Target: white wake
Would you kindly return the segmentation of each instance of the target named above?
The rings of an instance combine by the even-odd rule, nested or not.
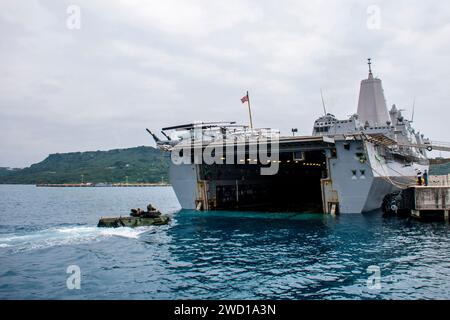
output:
[[[0,235],[0,248],[8,248],[13,247],[19,249],[32,249],[43,248],[58,245],[78,244],[87,242],[100,240],[104,238],[117,236],[118,237],[137,239],[144,232],[151,230],[152,227],[146,227],[130,228],[126,227],[116,228],[100,228],[92,226],[75,226],[73,227],[66,227],[52,228],[26,233],[24,234],[20,233],[4,234]]]

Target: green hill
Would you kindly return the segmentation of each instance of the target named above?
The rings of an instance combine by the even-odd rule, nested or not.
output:
[[[430,168],[430,175],[443,175],[450,174],[450,162],[446,162],[448,163],[435,164],[431,165]]]
[[[20,170],[14,170],[3,168],[0,171],[0,183],[7,184],[67,183],[79,183],[82,179],[86,182],[107,182],[112,183],[125,182],[127,175],[129,182],[161,182],[162,178],[166,183],[168,180],[168,171],[170,158],[157,149],[150,147],[142,147],[104,151],[64,153],[51,154],[43,161]]]
[[[5,177],[15,173],[21,169],[16,168],[0,167],[0,180],[3,177]]]

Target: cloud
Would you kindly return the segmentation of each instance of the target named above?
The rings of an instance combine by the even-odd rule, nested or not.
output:
[[[342,118],[355,112],[358,98],[359,81],[367,75],[366,57],[372,56],[375,74],[382,78],[388,103],[410,110],[414,96],[416,100],[415,126],[432,139],[450,141],[445,119],[450,116],[445,104],[448,100],[450,35],[450,4],[445,1],[429,3],[421,1],[377,1],[380,11],[380,29],[367,29],[368,9],[373,1],[306,1],[288,0],[281,2],[247,0],[237,1],[124,1],[76,1],[81,11],[81,30],[71,30],[66,27],[68,1],[8,0],[0,3],[0,125],[3,131],[0,141],[0,166],[25,166],[44,158],[48,153],[133,146],[152,143],[143,128],[149,127],[155,130],[164,126],[197,120],[214,121],[231,119],[246,124],[248,115],[239,98],[249,89],[252,100],[254,122],[257,126],[278,128],[288,135],[291,127],[298,127],[301,134],[309,134],[314,120],[323,112],[319,89],[323,90],[328,111]]]
[[[184,1],[170,0],[163,1],[151,0],[117,0],[108,2],[108,6],[102,6],[98,10],[106,12],[118,18],[125,23],[129,23],[145,30],[155,28],[162,32],[174,35],[186,36],[195,38],[208,36],[215,33],[232,28],[242,23],[254,23],[262,18],[262,12],[258,5],[237,0],[223,1],[213,1],[191,0]]]

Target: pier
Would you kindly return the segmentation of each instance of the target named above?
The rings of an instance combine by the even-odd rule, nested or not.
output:
[[[391,214],[407,216],[421,220],[444,220],[449,222],[450,202],[450,175],[442,175],[438,176],[429,176],[429,185],[412,185],[400,191],[394,192],[385,196],[383,200],[382,208],[385,214]]]
[[[416,186],[408,188],[404,192],[408,200],[409,197],[409,205],[412,217],[420,219],[433,218],[442,218],[446,221],[449,222],[450,200],[450,186]]]
[[[166,183],[70,183],[56,184],[43,183],[39,184],[36,184],[36,187],[153,187],[166,186],[170,186],[170,184]]]

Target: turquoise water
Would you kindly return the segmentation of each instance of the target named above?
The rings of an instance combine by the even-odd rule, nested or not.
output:
[[[319,214],[218,212],[181,211],[171,187],[145,188],[37,188],[33,186],[0,186],[0,299],[267,299],[450,299],[450,272],[449,225],[444,223],[421,223],[410,219],[383,218],[380,213],[342,215],[336,218]],[[148,201],[173,217],[171,224],[166,226],[137,228],[100,229],[95,226],[100,217],[125,214],[133,207],[145,207]],[[66,270],[69,265],[78,265],[81,272],[80,289],[68,290],[66,283],[68,276]],[[380,269],[380,289],[368,287],[367,280],[373,273],[366,271],[370,266]]]

